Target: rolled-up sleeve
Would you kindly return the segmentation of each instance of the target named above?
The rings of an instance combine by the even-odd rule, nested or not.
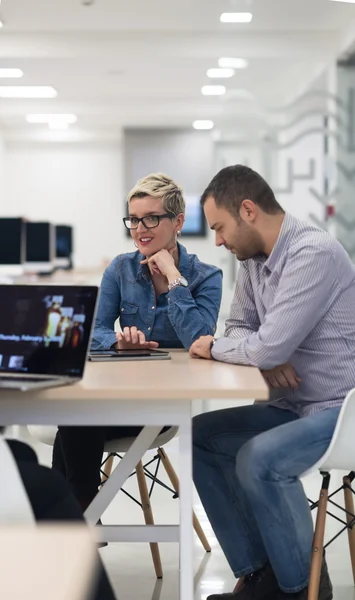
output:
[[[218,316],[220,308],[222,291],[222,273],[219,269],[207,277],[191,293],[190,289],[182,286],[177,286],[170,291],[168,295],[168,317],[177,335],[184,346],[187,350],[191,346],[193,342],[201,336],[210,335],[214,335],[216,329]]]
[[[118,283],[114,275],[114,271],[116,267],[116,263],[112,262],[104,273],[101,284],[99,304],[97,314],[91,347],[94,350],[100,350],[109,348],[116,343],[116,335],[114,329],[115,322],[119,316],[120,296],[120,291]]]
[[[318,322],[324,316],[339,290],[337,279],[334,259],[328,249],[316,248],[310,246],[295,250],[288,258],[271,308],[267,311],[264,322],[260,326],[257,332],[251,333],[241,339],[232,339],[232,337],[223,337],[217,340],[213,348],[212,354],[214,359],[225,362],[255,366],[261,369],[271,369],[288,361]]]

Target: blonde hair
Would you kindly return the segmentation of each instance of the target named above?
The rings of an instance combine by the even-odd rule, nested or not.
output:
[[[166,212],[176,216],[181,213],[185,214],[185,201],[183,195],[183,190],[169,177],[161,173],[153,173],[139,180],[129,193],[127,199],[127,205],[135,197],[140,198],[148,196],[162,200],[163,206]]]

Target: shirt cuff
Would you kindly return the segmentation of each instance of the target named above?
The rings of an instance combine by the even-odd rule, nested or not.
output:
[[[178,285],[171,289],[168,293],[168,302],[172,301],[186,298],[186,296],[190,296],[191,294],[189,288],[181,285]]]
[[[106,350],[111,349],[113,345],[117,342],[116,334],[114,332],[111,334],[107,333],[107,335],[102,339],[98,339],[94,337],[91,344],[91,350]]]
[[[217,339],[212,348],[211,354],[214,359],[218,361],[231,363],[234,364],[249,364],[246,356],[244,350],[244,339],[241,340],[223,337]]]

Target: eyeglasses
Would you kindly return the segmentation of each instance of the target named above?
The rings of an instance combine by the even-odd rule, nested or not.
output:
[[[127,217],[123,218],[124,226],[129,230],[134,230],[138,228],[140,221],[146,229],[150,229],[158,227],[160,223],[161,219],[172,219],[176,216],[171,213],[166,213],[159,215],[149,215],[142,218],[134,217]]]

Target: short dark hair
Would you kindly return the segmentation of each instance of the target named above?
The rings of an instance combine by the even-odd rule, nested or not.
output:
[[[201,197],[201,205],[204,205],[208,197],[213,197],[217,206],[226,208],[233,215],[239,215],[241,205],[244,200],[249,199],[259,206],[265,213],[272,214],[276,214],[284,211],[277,201],[271,188],[265,180],[257,172],[246,166],[240,165],[225,167],[214,177],[204,192]]]

